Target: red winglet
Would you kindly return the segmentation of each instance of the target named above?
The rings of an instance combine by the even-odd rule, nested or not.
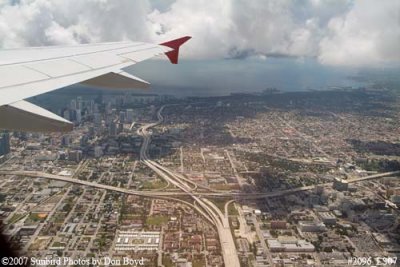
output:
[[[172,64],[176,64],[178,63],[179,47],[191,38],[190,36],[186,36],[181,38],[180,38],[166,42],[159,44],[161,45],[169,47],[175,50],[173,50],[165,53],[166,55],[169,59]]]

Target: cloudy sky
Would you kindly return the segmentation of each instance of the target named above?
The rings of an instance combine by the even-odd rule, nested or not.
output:
[[[322,85],[339,85],[343,74],[355,74],[362,68],[386,68],[400,65],[400,0],[212,0],[137,0],[0,0],[0,48],[6,48],[126,40],[136,40],[152,42],[159,42],[187,35],[194,37],[182,50],[183,60],[181,66],[168,66],[163,63],[144,63],[143,67],[135,66],[134,70],[143,75],[154,83],[185,87],[191,84],[199,87],[220,88],[226,86],[238,89],[248,87],[258,89],[269,86],[288,87],[285,83],[293,86],[297,83],[303,88],[321,86],[311,78],[317,74]],[[157,75],[153,74],[157,69]]]

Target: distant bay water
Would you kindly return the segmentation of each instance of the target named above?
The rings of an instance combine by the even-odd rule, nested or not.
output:
[[[179,64],[172,66],[163,61],[148,61],[129,69],[136,75],[150,81],[153,85],[150,92],[159,93],[165,93],[180,96],[217,96],[240,92],[258,92],[268,88],[274,88],[285,91],[326,90],[335,87],[358,87],[367,86],[370,82],[360,77],[360,70],[355,68],[326,66],[320,64],[313,59],[285,58],[267,58],[266,60],[254,59],[243,60],[239,59],[200,61],[183,61]]]
[[[288,91],[328,90],[335,88],[355,88],[372,86],[378,82],[384,84],[388,81],[395,87],[400,83],[399,79],[400,68],[394,66],[382,68],[359,68],[340,66],[328,66],[320,64],[315,58],[274,58],[260,59],[254,58],[252,59],[191,60],[181,60],[178,65],[171,65],[167,60],[149,60],[130,67],[128,71],[141,78],[151,83],[151,88],[144,90],[132,90],[131,93],[173,95],[177,97],[206,96],[217,96],[228,95],[232,93],[246,93],[259,92],[268,88],[275,88],[283,92]],[[97,94],[99,90],[92,90],[80,85],[74,85],[46,94],[47,98],[53,95],[67,95],[71,96],[80,95]],[[107,92],[114,93],[120,92],[113,90]]]

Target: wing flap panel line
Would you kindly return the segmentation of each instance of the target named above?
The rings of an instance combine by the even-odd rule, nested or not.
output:
[[[20,66],[0,66],[0,88],[10,86],[12,86],[16,84],[29,83],[38,81],[48,79],[49,77],[37,71],[27,68],[22,65],[18,65]]]
[[[125,58],[120,57],[120,56],[109,53],[100,53],[98,54],[91,54],[77,57],[73,57],[74,61],[83,65],[88,66],[93,69],[97,69],[113,65],[121,64],[122,63],[127,62]]]
[[[76,62],[71,58],[67,59],[55,60],[54,61],[46,62],[40,62],[27,65],[25,66],[28,66],[33,69],[46,74],[51,77],[59,77],[64,75],[68,75],[80,72],[89,71],[92,69],[88,66],[86,66],[79,62]]]
[[[40,47],[20,49],[0,50],[0,65],[3,66],[11,65],[28,64],[38,62],[43,62],[87,55],[106,52],[114,53],[116,54],[128,51],[134,51],[143,46],[145,47],[149,45],[145,43],[136,43],[122,42],[120,43],[112,43],[104,44],[107,48],[102,47],[102,44],[88,44],[68,47],[58,46]]]
[[[164,47],[158,46],[153,46],[155,47],[150,47],[145,49],[141,49],[141,50],[123,53],[119,54],[120,56],[133,61],[138,62],[142,61],[151,57],[163,54],[163,53],[167,53],[168,50],[164,50]]]
[[[67,132],[73,130],[73,124],[61,117],[51,112],[33,104],[23,100],[11,104],[0,107],[0,129],[6,129],[19,131],[40,132]]]
[[[123,68],[133,65],[135,63],[130,62],[95,70],[80,72],[75,74],[62,76],[56,78],[41,80],[37,81],[27,82],[23,84],[18,84],[11,86],[0,88],[0,106],[5,105],[16,102],[20,100],[24,99],[51,91],[71,85],[76,84],[89,79],[99,76],[103,75],[110,72],[118,71]]]

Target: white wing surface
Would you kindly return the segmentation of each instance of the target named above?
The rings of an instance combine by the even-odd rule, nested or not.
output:
[[[126,42],[91,44],[72,46],[42,47],[6,50],[0,50],[0,128],[13,130],[30,131],[67,131],[72,129],[72,124],[64,119],[41,108],[21,100],[77,83],[83,83],[96,86],[111,88],[146,88],[149,83],[126,72],[122,69],[158,55],[166,54],[173,65],[178,62],[179,47],[191,37],[184,37],[161,44],[153,44],[138,42]]]

